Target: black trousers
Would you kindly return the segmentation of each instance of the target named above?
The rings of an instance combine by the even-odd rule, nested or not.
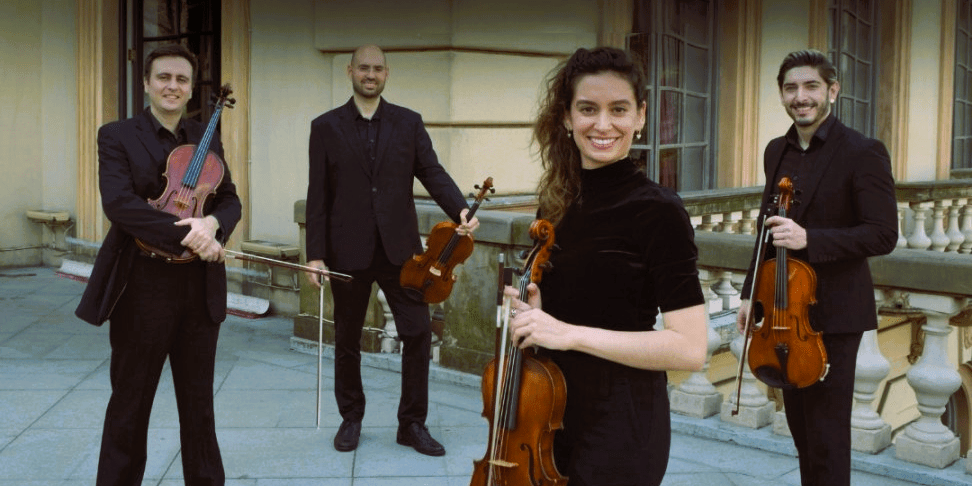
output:
[[[360,340],[373,283],[377,283],[384,293],[393,315],[398,333],[403,342],[401,396],[397,414],[400,426],[404,427],[412,423],[424,424],[428,413],[428,381],[431,345],[431,320],[428,305],[411,297],[404,291],[399,282],[401,266],[390,263],[380,243],[377,248],[370,268],[359,271],[334,270],[353,276],[352,282],[332,282],[331,289],[334,300],[335,330],[335,394],[339,412],[344,420],[361,421],[365,412],[365,398],[360,371],[361,353]]]
[[[802,486],[849,486],[851,466],[851,417],[857,353],[862,337],[861,333],[824,334],[824,343],[830,368],[824,380],[805,388],[783,391],[785,410],[789,428],[798,452]]]
[[[168,356],[171,367],[179,417],[182,464],[186,485],[224,485],[225,476],[215,430],[213,403],[213,379],[219,324],[212,322],[206,307],[204,263],[171,264],[137,255],[126,288],[110,318],[110,339],[112,351],[110,369],[112,392],[105,417],[97,479],[97,486],[119,485],[130,486],[142,484],[146,460],[149,418],[164,362]]]
[[[575,352],[553,353],[567,381],[567,398],[563,429],[556,432],[554,443],[554,454],[558,471],[568,478],[568,486],[658,486],[662,481],[668,465],[671,440],[670,408],[667,392],[667,374],[662,371],[639,370],[587,356],[574,360],[568,358],[578,356]]]

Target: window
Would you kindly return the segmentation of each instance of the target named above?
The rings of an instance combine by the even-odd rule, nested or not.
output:
[[[193,95],[187,106],[187,117],[207,123],[212,113],[212,107],[210,101],[220,85],[220,0],[129,0],[123,3],[121,15],[123,16],[121,38],[125,40],[125,59],[131,64],[119,75],[120,95],[119,118],[126,118],[142,112],[149,102],[143,88],[143,61],[146,55],[160,45],[177,42],[184,45],[197,56],[198,64]]]
[[[957,4],[955,60],[954,75],[954,98],[951,169],[955,170],[960,169],[972,169],[972,0],[959,0]]]
[[[874,137],[875,65],[878,29],[876,23],[875,2],[871,0],[831,0],[829,8],[828,34],[830,47],[828,52],[838,71],[838,79],[842,88],[834,111],[841,122],[868,136]]]
[[[633,33],[628,37],[628,48],[641,62],[647,74],[647,125],[642,135],[633,145],[632,156],[640,160],[650,177],[665,186],[681,191],[713,189],[715,181],[715,154],[712,131],[714,116],[715,31],[714,2],[707,0],[668,0],[660,2],[636,1],[634,11]]]

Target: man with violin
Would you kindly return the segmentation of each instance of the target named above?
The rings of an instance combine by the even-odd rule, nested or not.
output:
[[[426,455],[442,456],[446,449],[431,436],[425,424],[428,408],[428,379],[431,342],[431,320],[428,305],[403,290],[399,280],[402,263],[422,251],[412,187],[416,177],[451,220],[460,223],[455,230],[464,235],[478,228],[478,219],[465,220],[469,208],[460,190],[438,161],[420,114],[384,100],[381,96],[389,71],[381,48],[369,44],[356,49],[346,70],[354,91],[350,101],[312,120],[309,144],[309,180],[306,211],[306,236],[307,266],[350,274],[352,282],[331,282],[334,305],[335,335],[335,395],[342,421],[333,443],[337,451],[353,451],[358,445],[365,405],[360,369],[360,339],[373,283],[377,282],[387,298],[402,343],[402,389],[398,412],[397,442]],[[318,274],[307,272],[307,277],[316,287],[321,285]]]
[[[186,485],[223,485],[225,476],[215,432],[213,401],[213,379],[218,332],[226,311],[226,282],[223,247],[241,216],[241,203],[222,158],[222,147],[217,134],[204,154],[215,155],[223,173],[197,216],[182,218],[158,209],[147,202],[167,190],[163,172],[178,162],[168,155],[178,146],[200,143],[208,126],[183,117],[191,95],[197,65],[195,56],[182,45],[162,45],[147,56],[143,78],[150,105],[141,115],[103,125],[98,132],[99,186],[104,211],[112,225],[102,245],[76,315],[95,326],[110,320],[111,363],[110,374],[112,393],[106,411],[97,476],[98,486],[141,484],[146,462],[149,418],[164,362],[169,358],[179,415],[182,465]],[[159,254],[189,254],[187,263],[175,263]]]
[[[794,206],[784,217],[773,215],[759,225],[768,227],[772,245],[767,245],[764,261],[776,257],[778,248],[809,264],[816,276],[816,304],[809,306],[809,324],[821,334],[829,367],[823,379],[803,388],[782,386],[787,421],[798,452],[802,485],[850,485],[851,414],[857,352],[864,331],[876,329],[877,317],[872,282],[867,257],[891,253],[897,242],[897,209],[889,156],[884,144],[843,125],[831,111],[840,90],[835,67],[823,52],[806,49],[788,54],[781,65],[777,77],[782,105],[794,122],[785,136],[771,140],[764,153],[765,188],[761,204],[764,211],[773,205],[772,198],[782,178],[788,177],[793,183]],[[758,322],[763,309],[744,299],[736,321],[742,334],[752,306]],[[743,296],[752,296],[756,250],[743,289]]]

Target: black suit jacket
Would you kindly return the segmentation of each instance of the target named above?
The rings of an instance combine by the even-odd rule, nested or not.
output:
[[[876,328],[877,320],[873,285],[867,257],[891,253],[897,242],[897,208],[888,152],[882,142],[869,138],[835,120],[813,166],[803,170],[802,194],[793,197],[800,202],[790,209],[788,216],[807,231],[807,248],[799,252],[790,251],[788,256],[806,259],[817,275],[816,304],[810,307],[810,321],[815,329],[827,333],[862,332]],[[784,136],[769,142],[764,155],[764,169],[767,184],[761,200],[764,213],[777,189],[774,185],[786,142]],[[743,288],[743,296],[748,297],[751,286],[756,255],[754,251],[752,264]],[[766,258],[776,258],[775,248],[769,243]]]
[[[94,325],[100,325],[107,319],[125,286],[133,260],[138,250],[134,240],[139,239],[161,249],[180,254],[185,249],[179,242],[189,233],[189,227],[173,225],[180,218],[151,207],[146,200],[157,197],[165,186],[163,177],[168,155],[158,141],[150,112],[147,108],[142,114],[129,119],[105,124],[98,131],[99,181],[103,210],[112,224],[98,253],[87,287],[75,312],[78,317]],[[204,206],[204,214],[214,216],[219,222],[218,238],[224,245],[241,217],[241,204],[228,169],[224,164],[224,176],[214,195]],[[226,318],[226,283],[225,266],[221,263],[206,263],[206,294],[210,317],[218,324]],[[184,118],[183,123],[189,143],[198,144],[206,128],[205,124]],[[223,150],[217,133],[213,138],[210,149],[222,159]]]
[[[374,165],[368,161],[354,124],[359,113],[352,98],[344,105],[327,112],[312,121],[309,145],[309,181],[306,209],[306,242],[307,260],[323,260],[329,268],[346,271],[362,270],[370,265],[379,237],[390,262],[399,266],[413,255],[422,252],[413,193],[413,182],[416,177],[448,216],[458,223],[460,210],[469,207],[453,180],[439,163],[420,115],[413,111],[381,100],[379,109],[381,122]]]

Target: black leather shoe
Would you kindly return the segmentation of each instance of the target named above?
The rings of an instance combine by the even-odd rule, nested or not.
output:
[[[361,428],[361,422],[355,421],[344,420],[334,438],[334,446],[336,450],[343,452],[354,451],[358,445]]]
[[[419,453],[431,456],[444,456],[446,451],[443,446],[432,437],[425,426],[417,423],[412,423],[403,428],[400,426],[397,433],[397,443],[399,444],[413,447]]]

